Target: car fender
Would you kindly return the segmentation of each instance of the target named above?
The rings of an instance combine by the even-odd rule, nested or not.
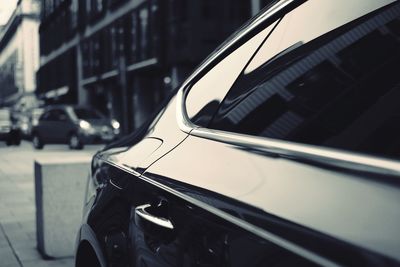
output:
[[[101,267],[107,267],[106,260],[101,249],[101,247],[94,232],[88,224],[83,224],[80,229],[79,233],[77,237],[76,248],[75,255],[77,255],[79,247],[80,244],[85,241],[89,243],[91,247],[94,251],[99,262]]]

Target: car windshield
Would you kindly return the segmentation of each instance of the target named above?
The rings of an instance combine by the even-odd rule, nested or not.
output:
[[[102,119],[103,117],[100,113],[95,110],[84,108],[74,108],[74,111],[76,115],[79,119],[88,120],[98,119]]]

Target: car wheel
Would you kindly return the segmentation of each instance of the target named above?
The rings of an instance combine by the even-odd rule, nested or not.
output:
[[[81,149],[83,148],[83,144],[78,135],[74,133],[70,135],[68,144],[69,144],[70,149]]]
[[[18,131],[16,131],[13,135],[12,141],[14,145],[19,146],[21,142],[21,133]]]
[[[6,144],[7,146],[11,146],[12,144],[12,139],[10,135],[6,140]]]
[[[40,138],[37,133],[34,133],[32,137],[32,142],[35,149],[42,149],[44,145],[44,144]]]
[[[14,145],[19,146],[21,142],[21,138],[20,137],[16,137],[14,141]]]

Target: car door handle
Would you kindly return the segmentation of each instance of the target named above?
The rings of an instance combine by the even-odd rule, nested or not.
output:
[[[168,230],[174,230],[174,226],[170,220],[162,217],[155,216],[151,214],[146,210],[152,207],[151,206],[150,204],[144,204],[146,205],[142,205],[135,208],[135,220],[136,224],[141,224],[139,223],[140,219],[138,217],[145,220],[146,221]]]

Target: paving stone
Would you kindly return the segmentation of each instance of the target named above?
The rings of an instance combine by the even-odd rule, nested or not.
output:
[[[64,259],[57,261],[52,262],[51,265],[53,267],[74,267],[74,259],[72,258],[68,258],[70,259]]]
[[[24,242],[32,240],[32,238],[27,234],[29,233],[19,232],[7,232],[6,235],[12,246],[14,243],[23,242]]]
[[[35,247],[29,246],[31,247],[24,247],[14,248],[14,250],[19,260],[23,261],[36,260],[42,260],[42,258],[38,251]]]
[[[0,250],[1,248],[2,247],[9,247],[9,243],[7,239],[3,236],[1,237],[0,238]]]
[[[2,226],[4,231],[6,232],[21,231],[21,226],[18,222],[15,222],[11,223],[3,223]]]
[[[13,264],[18,263],[17,259],[14,254],[11,248],[9,247],[2,247],[0,250],[0,264],[3,265],[9,265]]]
[[[21,267],[21,266],[18,262],[14,262],[14,263],[3,265],[0,266],[2,267]]]
[[[35,232],[36,230],[36,222],[34,221],[20,221],[22,222],[18,222],[19,226],[21,227],[22,231],[27,232]]]
[[[32,260],[22,261],[22,263],[23,267],[49,267],[53,266],[50,262],[46,260],[41,260],[42,259],[38,260]]]

